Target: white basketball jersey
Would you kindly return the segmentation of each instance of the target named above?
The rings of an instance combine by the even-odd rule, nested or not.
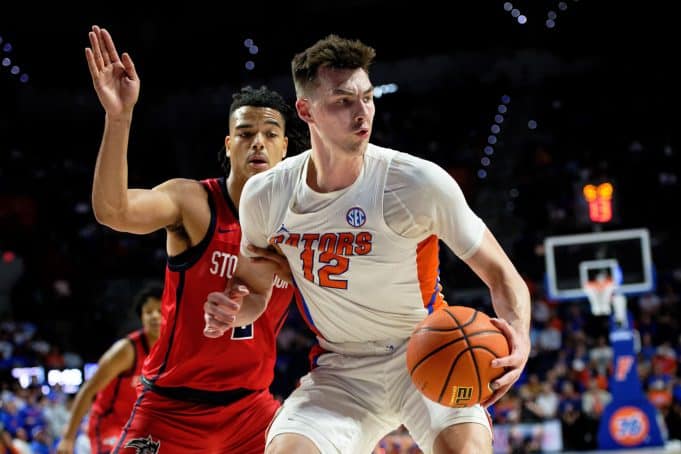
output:
[[[398,235],[385,223],[383,206],[386,181],[391,161],[398,152],[370,144],[365,152],[364,165],[358,178],[350,187],[330,195],[329,202],[311,210],[297,210],[298,200],[306,180],[310,151],[286,160],[266,173],[251,178],[247,184],[269,194],[269,207],[260,199],[242,200],[241,208],[250,212],[241,217],[245,240],[261,246],[265,236],[270,244],[276,244],[288,259],[296,285],[300,292],[299,309],[314,332],[323,339],[324,348],[332,349],[334,343],[359,343],[409,337],[416,324],[430,312],[446,304],[438,291],[439,270],[438,237],[433,234],[425,238],[411,239]]]

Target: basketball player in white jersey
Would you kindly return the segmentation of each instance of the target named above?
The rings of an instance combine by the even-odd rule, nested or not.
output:
[[[248,181],[241,196],[242,255],[253,257],[269,246],[287,256],[299,293],[299,308],[319,340],[312,370],[286,401],[269,429],[266,453],[369,453],[383,435],[403,423],[424,452],[492,453],[492,433],[485,407],[500,398],[517,380],[529,356],[530,296],[524,281],[482,220],[471,211],[457,183],[437,164],[368,143],[375,111],[368,68],[376,52],[363,44],[331,35],[294,57],[292,64],[299,116],[308,124],[313,148]],[[415,325],[431,312],[446,305],[438,291],[438,237],[488,285],[496,314],[495,325],[503,331],[512,347],[510,355],[493,361],[493,366],[507,372],[493,383],[494,395],[484,404],[455,410],[427,400],[411,383],[405,360],[406,343]],[[258,260],[239,259],[235,280],[225,293],[211,293],[205,306],[206,336],[217,337],[234,325],[249,323],[264,310],[273,277],[258,269]]]

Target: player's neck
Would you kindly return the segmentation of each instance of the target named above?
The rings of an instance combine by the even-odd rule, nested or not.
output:
[[[306,179],[308,186],[316,192],[325,193],[341,190],[348,187],[354,183],[359,176],[364,162],[364,154],[365,146],[361,152],[354,153],[340,150],[333,150],[322,145],[317,146],[313,143],[310,161],[308,165],[307,179]]]
[[[231,171],[225,181],[227,192],[233,203],[235,208],[238,210],[239,208],[239,203],[241,195],[246,179],[244,178],[240,178],[234,174],[236,173]]]
[[[156,334],[153,334],[150,329],[149,331],[145,331],[144,335],[146,336],[147,343],[149,348],[151,349],[156,342],[160,336],[160,333]]]

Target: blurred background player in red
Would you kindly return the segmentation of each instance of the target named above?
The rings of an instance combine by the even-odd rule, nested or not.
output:
[[[140,291],[135,298],[134,308],[142,323],[142,328],[131,333],[116,342],[101,356],[95,373],[80,389],[72,405],[70,417],[61,440],[57,446],[57,454],[73,454],[77,434],[81,421],[91,407],[88,424],[88,433],[92,454],[107,454],[112,451],[129,416],[137,397],[136,389],[142,369],[142,365],[150,350],[159,338],[161,326],[161,302],[163,287],[159,284],[151,284]]]
[[[230,163],[227,177],[204,180],[172,179],[149,190],[128,188],[127,151],[133,111],[139,95],[140,81],[130,56],[126,52],[119,56],[109,32],[94,25],[88,36],[92,47],[86,49],[86,56],[95,89],[106,114],[104,132],[96,164],[92,196],[93,208],[97,221],[119,231],[144,235],[165,228],[167,261],[162,309],[163,322],[160,338],[144,365],[141,378],[143,388],[114,452],[129,453],[156,453],[162,444],[162,453],[260,453],[264,452],[265,432],[280,403],[270,393],[276,354],[276,336],[285,320],[293,289],[285,280],[289,270],[284,259],[271,253],[269,262],[275,277],[268,312],[255,323],[235,328],[223,338],[211,339],[203,336],[203,306],[207,292],[224,290],[235,269],[241,237],[238,210],[242,187],[251,176],[269,169],[283,159],[287,152],[288,140],[285,130],[291,109],[280,95],[263,87],[259,89],[245,88],[235,94],[229,112],[229,134],[225,139],[225,151]]]

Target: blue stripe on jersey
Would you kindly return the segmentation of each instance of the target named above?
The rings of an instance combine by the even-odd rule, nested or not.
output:
[[[301,292],[301,297],[302,303],[306,316],[307,319],[309,320],[310,324],[316,328],[314,321],[311,316],[309,309],[304,297],[303,296]]]
[[[308,306],[302,293],[300,290],[297,291],[300,296],[301,303],[303,308],[305,317],[307,321],[310,325],[316,329],[316,326],[313,319],[312,319]],[[294,277],[292,275],[292,280],[294,285],[299,289],[298,287]]]
[[[440,278],[439,276],[440,272],[438,267],[438,276],[436,280],[435,287],[427,306],[425,307],[430,315],[433,311],[433,306],[437,296],[439,292],[438,293],[438,289],[440,282]]]

